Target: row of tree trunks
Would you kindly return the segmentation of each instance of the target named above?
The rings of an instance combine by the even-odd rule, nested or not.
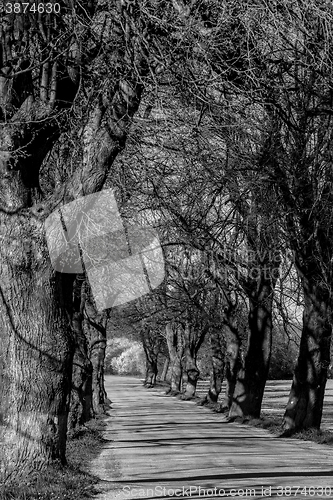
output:
[[[200,374],[197,364],[197,354],[208,330],[208,327],[200,328],[200,334],[196,331],[197,325],[188,320],[183,323],[177,322],[169,322],[166,326],[166,339],[169,357],[168,360],[168,366],[170,374],[170,394],[177,394],[182,393],[185,399],[190,399],[195,396],[197,384]]]
[[[146,369],[145,376],[144,385],[148,387],[154,387],[156,383],[158,375],[158,355],[153,354],[153,357],[148,350],[144,349],[145,353],[146,361]],[[164,360],[163,367],[161,373],[159,377],[160,382],[164,382],[166,379],[170,363],[168,355]]]

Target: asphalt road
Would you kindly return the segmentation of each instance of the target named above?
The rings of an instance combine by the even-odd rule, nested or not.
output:
[[[333,498],[333,447],[302,441],[274,437],[265,430],[234,423],[227,423],[224,416],[192,403],[165,396],[161,389],[145,389],[137,378],[106,377],[106,388],[109,396],[113,402],[104,431],[106,442],[102,452],[91,465],[91,472],[100,477],[100,493],[95,500],[132,499],[147,498],[151,499],[172,498],[211,498],[215,499],[228,498],[246,499],[283,498],[303,499],[308,498]],[[269,405],[269,398],[274,398],[274,392],[268,386],[264,405]],[[281,402],[282,389],[275,397]]]

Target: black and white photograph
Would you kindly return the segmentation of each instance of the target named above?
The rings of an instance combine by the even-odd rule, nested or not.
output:
[[[0,0],[0,500],[98,500],[243,499],[333,499],[333,347],[331,343],[333,320],[333,2],[329,0]]]

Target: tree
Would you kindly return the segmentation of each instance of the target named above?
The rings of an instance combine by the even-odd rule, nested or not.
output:
[[[64,2],[65,12],[39,17],[2,13],[2,27],[0,72],[0,117],[2,125],[0,133],[0,191],[2,240],[0,261],[1,273],[0,329],[2,357],[5,361],[1,375],[1,402],[4,425],[2,467],[5,477],[13,477],[33,468],[41,468],[51,460],[58,459],[64,463],[72,361],[74,352],[72,295],[74,276],[54,272],[50,265],[44,232],[44,220],[61,205],[101,189],[114,159],[124,147],[129,126],[139,104],[150,59],[144,44],[145,19],[134,5],[115,2],[108,6],[89,1],[82,4]],[[77,95],[86,103],[85,109],[81,108],[81,117],[74,122],[73,134],[80,142],[80,151],[71,169],[66,169],[66,176],[62,183],[50,185],[47,198],[40,189],[41,168],[53,146],[61,135],[70,130],[69,109],[73,109]]]

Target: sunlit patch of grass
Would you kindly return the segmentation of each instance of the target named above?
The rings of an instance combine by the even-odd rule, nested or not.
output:
[[[274,435],[282,438],[286,437],[294,439],[310,441],[320,444],[333,445],[333,432],[326,430],[321,430],[314,428],[293,432],[285,432],[283,429],[283,417],[275,417],[263,415],[259,418],[250,418],[242,419],[242,423],[261,428],[266,429]]]
[[[333,445],[333,433],[332,431],[324,430],[320,430],[313,428],[310,429],[304,430],[303,431],[295,432],[291,437],[302,440],[307,440],[315,442],[319,444]]]
[[[67,456],[68,466],[55,465],[49,466],[46,470],[28,475],[25,479],[21,479],[20,482],[4,486],[0,486],[0,500],[78,500],[92,498],[97,492],[95,485],[99,482],[99,479],[85,471],[85,467],[99,452],[102,446],[103,440],[99,430],[101,423],[97,423],[93,421],[86,426],[82,427],[69,438],[67,448]]]
[[[244,423],[257,427],[265,429],[272,433],[272,434],[277,436],[281,434],[282,430],[282,418],[269,416],[262,414],[263,415],[259,418],[250,418],[244,419]]]

